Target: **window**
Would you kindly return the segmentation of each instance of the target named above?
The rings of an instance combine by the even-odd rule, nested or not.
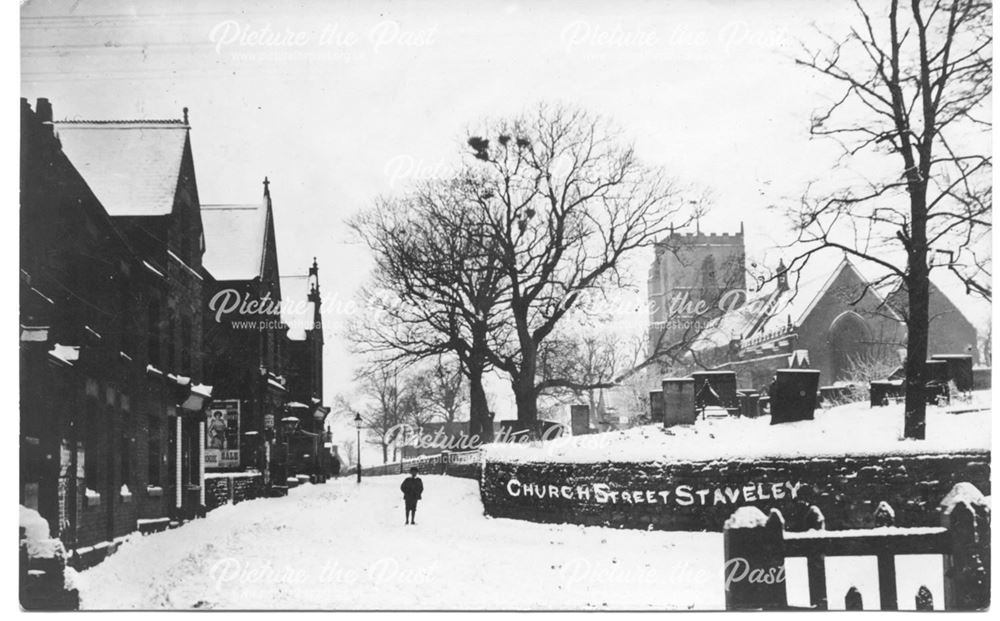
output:
[[[161,466],[162,456],[160,435],[162,430],[154,419],[150,424],[148,440],[148,462],[147,481],[148,485],[157,486],[161,486]]]
[[[95,399],[87,398],[85,406],[86,429],[85,434],[85,483],[87,488],[97,491],[99,486],[99,463],[98,456],[100,452],[100,445],[98,406]]]
[[[180,231],[180,258],[186,263],[190,263],[191,256],[190,241],[190,227],[189,208],[185,206],[180,209],[180,221],[179,225]]]
[[[121,484],[131,487],[132,477],[132,470],[131,466],[132,454],[132,438],[128,428],[124,421],[123,422],[120,430],[119,439],[119,461]]]
[[[191,352],[193,348],[192,337],[191,322],[190,318],[186,316],[182,318],[181,327],[181,363],[182,371],[187,374],[192,374],[191,361]]]
[[[156,299],[149,302],[148,313],[148,359],[151,364],[156,365],[160,365],[160,312],[159,303]]]
[[[123,274],[119,274],[119,296],[120,300],[119,309],[120,350],[128,355],[132,354],[133,343],[132,343],[130,322],[132,310],[132,302],[127,279]]]
[[[176,366],[176,340],[177,336],[175,319],[172,316],[169,320],[168,325],[167,341],[165,345],[167,350],[166,359],[166,365],[169,370],[174,371]]]

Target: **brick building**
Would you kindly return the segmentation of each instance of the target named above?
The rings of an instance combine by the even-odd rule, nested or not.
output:
[[[284,328],[280,315],[281,294],[273,211],[268,181],[265,177],[261,202],[249,204],[210,204],[202,207],[208,249],[204,258],[207,271],[213,276],[212,288],[206,297],[205,316],[205,336],[210,354],[207,364],[216,383],[215,395],[217,403],[224,402],[230,406],[230,428],[235,427],[226,440],[227,454],[207,465],[210,469],[237,470],[252,468],[268,473],[276,427],[284,416],[288,393],[283,371]]]
[[[201,288],[198,204],[187,124],[183,121],[53,123],[50,102],[40,98],[35,111],[22,99],[21,194],[21,503],[39,510],[57,536],[80,554],[135,530],[143,520],[152,522],[191,517],[201,512],[201,409],[211,390],[201,370],[200,316]]]
[[[215,398],[210,415],[223,408],[228,420],[225,458],[219,461],[210,449],[208,469],[233,471],[256,469],[264,473],[268,482],[282,483],[289,475],[312,469],[301,461],[317,460],[323,444],[322,425],[329,410],[322,405],[322,365],[323,343],[318,271],[315,261],[307,276],[280,276],[274,227],[274,213],[269,182],[265,177],[262,201],[255,204],[218,204],[201,206],[208,249],[205,255],[205,267],[213,277],[204,316],[209,373],[215,383]],[[285,288],[294,293],[286,300]],[[209,420],[210,437],[214,424]],[[289,307],[299,312],[289,314]]]

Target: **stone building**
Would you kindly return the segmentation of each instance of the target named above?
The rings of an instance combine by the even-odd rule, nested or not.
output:
[[[649,295],[651,308],[650,329],[651,348],[658,343],[677,343],[677,349],[667,352],[684,361],[673,372],[706,369],[730,369],[736,371],[741,388],[761,388],[769,383],[776,369],[797,365],[820,370],[823,385],[848,379],[853,362],[863,357],[900,361],[906,343],[905,298],[896,282],[871,284],[847,256],[834,261],[818,255],[791,271],[781,262],[771,268],[776,277],[753,283],[747,289],[742,235],[707,235],[699,233],[682,236],[672,233],[658,251],[650,273]],[[976,349],[976,330],[961,311],[938,287],[931,283],[930,354],[974,353]],[[729,291],[718,293],[720,277],[731,283]],[[675,301],[703,300],[702,308]],[[690,259],[677,260],[674,254]]]
[[[746,288],[745,255],[743,228],[741,223],[740,231],[734,234],[724,233],[681,233],[672,231],[667,237],[655,245],[655,257],[648,277],[648,293],[650,313],[650,351],[683,352],[708,322],[721,314],[720,306],[728,303],[728,294],[732,291],[744,292]]]

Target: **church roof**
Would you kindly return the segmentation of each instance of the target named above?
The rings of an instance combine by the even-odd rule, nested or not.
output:
[[[776,279],[772,279],[759,291],[750,295],[745,303],[713,320],[702,332],[692,347],[696,352],[727,345],[731,340],[760,340],[785,333],[800,326],[811,313],[845,270],[851,270],[861,282],[867,282],[852,261],[846,255],[835,265],[817,256],[813,256],[803,265],[788,270],[787,288],[782,289]],[[862,289],[858,287],[849,293],[854,296],[860,296]],[[871,290],[873,294],[880,297],[877,291]]]
[[[111,216],[162,216],[172,213],[189,127],[182,119],[161,121],[58,121],[53,124],[65,153]]]
[[[292,340],[305,340],[306,336],[305,332],[314,328],[314,303],[308,299],[309,289],[309,275],[284,275],[279,278],[282,295],[281,316],[282,322],[289,327],[288,332],[288,338]]]
[[[202,264],[219,281],[251,280],[262,276],[266,251],[268,220],[267,201],[256,205],[201,205],[201,214],[205,237],[205,251]]]

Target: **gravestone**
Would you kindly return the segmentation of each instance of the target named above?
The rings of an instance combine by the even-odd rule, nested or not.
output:
[[[973,359],[971,355],[959,354],[936,354],[931,356],[931,361],[943,361],[947,363],[948,369],[948,379],[955,382],[956,387],[959,391],[966,392],[973,390]]]
[[[904,389],[902,380],[894,379],[878,380],[870,382],[870,403],[872,407],[887,405],[890,399],[901,398],[904,393]]]
[[[662,380],[663,418],[664,426],[669,427],[675,425],[687,425],[694,424],[696,417],[694,394],[694,378],[666,378]]]
[[[949,365],[947,361],[943,360],[932,360],[926,360],[925,373],[925,378],[928,383],[932,382],[947,383],[949,379]]]
[[[760,406],[759,402],[760,396],[760,392],[753,390],[738,390],[738,396],[740,407],[740,415],[744,417],[753,418],[760,416]]]
[[[650,391],[649,395],[650,399],[650,411],[651,421],[657,423],[663,422],[664,418],[664,414],[663,410],[664,406],[663,394],[662,390],[658,391]]]
[[[700,402],[696,396],[695,407],[699,409],[709,405],[718,405],[734,412],[738,412],[739,406],[736,389],[736,373],[732,371],[705,371],[691,374],[694,381],[694,395],[705,395],[705,399],[714,399],[713,392],[719,403]],[[710,384],[712,391],[703,390],[706,384]]]
[[[588,405],[584,404],[575,404],[570,406],[571,414],[571,427],[572,434],[573,436],[590,434],[590,409]]]
[[[949,365],[947,361],[943,360],[927,360],[925,368],[925,399],[928,404],[933,404],[938,402],[939,397],[947,400],[949,396]]]
[[[778,369],[776,373],[776,377],[770,388],[771,425],[813,419],[817,400],[820,374],[819,370],[802,369]]]

